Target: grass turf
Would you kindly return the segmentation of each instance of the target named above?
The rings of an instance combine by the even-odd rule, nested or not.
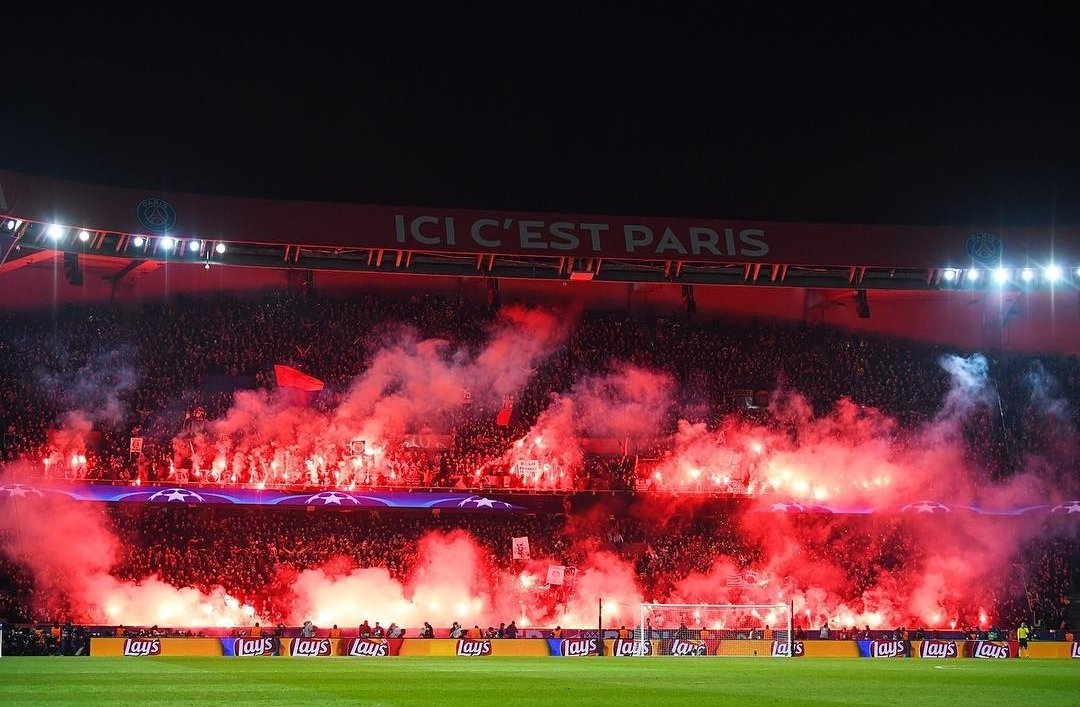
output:
[[[430,658],[359,659],[109,658],[1,658],[0,663],[0,705],[195,705],[206,707],[221,705],[420,705],[430,707],[461,705],[656,705],[927,705],[1080,705],[1080,661],[1052,660],[975,661],[807,659],[773,660],[677,658],[617,659],[484,658],[480,659]]]

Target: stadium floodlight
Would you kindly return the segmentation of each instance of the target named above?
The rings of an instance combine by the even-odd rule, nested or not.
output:
[[[136,236],[133,240],[133,245],[136,247],[141,247],[145,244],[146,240],[143,236]]]
[[[65,233],[66,229],[62,226],[56,224],[48,226],[47,230],[47,234],[50,238],[55,239],[60,239]]]
[[[79,230],[78,237],[79,241],[84,243],[90,240],[90,233],[85,230]]]
[[[5,229],[9,231],[13,231],[18,226],[19,222],[14,219],[10,219],[5,222]]]
[[[1080,267],[1077,267],[1075,273],[1078,278],[1080,278]]]
[[[170,251],[174,248],[176,243],[175,239],[169,237],[165,237],[160,240],[160,245],[165,249]]]
[[[1034,277],[1034,271],[1030,268],[1026,268],[1021,271],[1021,277],[1024,282],[1030,282]]]
[[[199,252],[202,246],[201,241],[194,240],[189,243],[188,247],[190,252]]]
[[[219,254],[224,254],[226,251],[226,245],[220,242],[215,245],[215,252]]]
[[[1046,280],[1052,283],[1056,282],[1062,279],[1063,275],[1063,272],[1061,267],[1055,264],[1051,264],[1045,268],[1044,272]]]
[[[998,267],[994,272],[994,282],[1000,285],[1007,283],[1009,279],[1009,271],[1002,267]]]
[[[957,270],[952,268],[948,268],[943,271],[942,276],[945,281],[951,282],[955,280],[957,276]]]
[[[974,282],[978,281],[981,272],[977,269],[972,269],[968,270],[966,276],[969,281]]]

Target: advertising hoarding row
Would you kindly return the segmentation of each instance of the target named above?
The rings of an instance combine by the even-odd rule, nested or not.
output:
[[[588,657],[601,655],[601,640],[596,638],[492,639],[279,638],[273,637],[173,638],[96,638],[91,639],[91,655],[139,657],[170,656],[197,656],[326,658],[331,657],[376,658],[411,656],[482,658],[487,657]],[[1020,657],[1016,641],[925,640],[919,641],[864,640],[856,641],[792,641],[743,640],[655,639],[643,642],[631,639],[603,639],[603,656],[618,657],[675,656],[816,657],[951,659],[957,658],[1007,659]],[[1027,653],[1032,657],[1045,658],[1080,659],[1080,643],[1056,642],[1034,642]]]

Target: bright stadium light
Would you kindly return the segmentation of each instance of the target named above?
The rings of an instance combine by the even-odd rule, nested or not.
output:
[[[999,284],[1005,284],[1009,279],[1009,271],[1002,267],[998,267],[994,272],[994,279],[995,283]]]
[[[1021,276],[1022,280],[1026,282],[1030,282],[1034,277],[1034,271],[1030,268],[1026,268],[1021,271]]]
[[[980,276],[980,273],[978,269],[972,269],[967,272],[967,279],[972,282],[974,282],[978,280]]]
[[[62,226],[53,224],[55,225],[50,225],[47,229],[47,234],[50,238],[57,239],[61,238],[65,232],[65,228]]]
[[[1080,267],[1077,267],[1075,273],[1078,278],[1080,278]]]
[[[85,230],[80,230],[78,234],[78,240],[84,243],[90,240],[90,233]]]
[[[163,237],[160,242],[160,246],[167,250],[172,250],[176,243],[174,238],[168,237]]]
[[[141,247],[145,244],[146,240],[143,236],[136,236],[133,240],[133,245],[136,247]]]
[[[189,243],[189,251],[193,252],[198,252],[202,246],[201,242],[197,240],[194,240]]]
[[[951,282],[955,280],[957,276],[957,270],[950,268],[943,270],[942,276],[945,281]]]
[[[1047,281],[1054,283],[1062,279],[1063,275],[1063,272],[1061,267],[1055,264],[1047,266],[1044,273]]]
[[[5,222],[5,229],[8,231],[14,231],[18,224],[18,220],[10,219]]]
[[[216,253],[220,254],[224,254],[226,250],[226,245],[220,242],[216,244],[215,249]]]

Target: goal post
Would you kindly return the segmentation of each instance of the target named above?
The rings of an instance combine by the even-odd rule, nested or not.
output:
[[[785,603],[729,604],[689,604],[643,603],[640,607],[640,616],[632,647],[617,645],[614,654],[631,655],[785,657],[799,656],[793,641],[793,606]]]

